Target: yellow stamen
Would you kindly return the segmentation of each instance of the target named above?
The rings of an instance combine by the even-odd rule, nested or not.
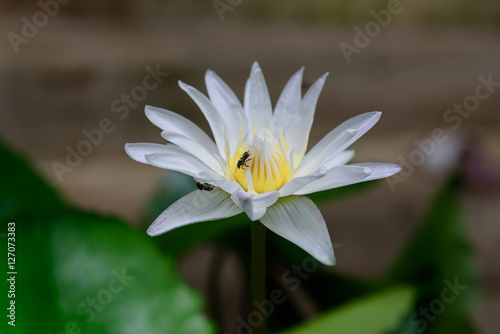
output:
[[[247,170],[251,172],[253,188],[256,193],[263,193],[279,189],[291,179],[292,169],[289,155],[290,153],[288,147],[281,145],[266,132],[261,135],[257,135],[253,137],[249,144],[242,143],[233,156],[228,158],[228,173],[232,179],[239,183],[245,191],[249,191],[247,180]],[[241,159],[245,152],[249,152],[249,155],[245,162],[247,166],[241,163]],[[240,168],[238,165],[239,160],[240,161]]]

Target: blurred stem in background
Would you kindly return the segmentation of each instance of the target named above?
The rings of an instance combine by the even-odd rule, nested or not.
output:
[[[266,299],[266,288],[265,284],[266,272],[266,227],[258,221],[251,222],[251,283],[252,295],[252,309],[257,315],[261,311],[255,306]],[[266,315],[262,313],[262,323],[260,326],[256,326],[255,330],[255,334],[266,334]]]
[[[208,283],[209,287],[208,294],[208,300],[210,304],[211,315],[215,322],[219,325],[223,323],[223,315],[222,308],[220,300],[221,299],[220,282],[222,278],[221,274],[224,262],[225,256],[225,249],[217,245],[216,244],[208,275]]]

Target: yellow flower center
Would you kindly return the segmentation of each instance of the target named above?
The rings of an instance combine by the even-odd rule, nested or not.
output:
[[[266,133],[262,135],[257,135],[253,137],[249,144],[240,145],[233,156],[228,158],[228,173],[231,178],[240,184],[245,191],[255,194],[278,190],[291,179],[292,167],[290,161],[290,151],[282,139],[281,144]],[[249,177],[247,173],[251,174],[252,183],[249,188],[248,181]]]

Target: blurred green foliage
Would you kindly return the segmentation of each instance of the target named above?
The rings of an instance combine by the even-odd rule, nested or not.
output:
[[[12,152],[0,140],[0,153],[2,156],[2,162],[0,165],[1,176],[0,181],[0,217],[7,220],[13,217],[27,213],[49,212],[64,209],[66,205],[54,189],[53,189],[42,179],[35,174],[27,162],[23,160]]]
[[[181,281],[175,267],[175,261],[196,245],[207,243],[236,251],[245,270],[249,272],[250,223],[244,214],[229,219],[189,225],[152,239],[147,238],[144,231],[135,231],[119,220],[80,211],[67,205],[56,192],[35,174],[28,164],[0,143],[0,153],[3,157],[0,193],[0,216],[5,223],[13,221],[16,225],[16,333],[108,333],[215,333],[214,325],[202,314],[202,299]],[[297,286],[323,314],[310,322],[302,323],[300,305],[288,298],[282,305],[277,305],[268,320],[270,330],[284,334],[321,333],[448,333],[465,334],[476,333],[469,318],[478,293],[477,269],[467,238],[465,214],[460,203],[461,181],[455,177],[443,185],[425,218],[390,270],[381,279],[369,280],[343,276],[319,264],[304,279],[291,275],[291,268],[301,265],[310,257],[296,246],[272,233],[268,233],[268,291],[280,288],[288,297],[295,291],[289,282],[298,282]],[[195,189],[194,180],[176,172],[168,175],[147,207],[148,214],[143,229],[162,211],[177,199]],[[311,196],[318,203],[341,199],[370,188],[375,182],[368,182],[319,193]],[[10,333],[11,328],[5,321],[0,324],[0,333]],[[0,284],[1,291],[9,291],[8,282],[4,278]],[[7,239],[1,238],[2,252],[6,252]],[[4,306],[10,302],[5,293],[2,298]]]
[[[202,299],[181,281],[172,260],[160,252],[143,232],[135,231],[119,220],[82,212],[65,205],[56,193],[18,156],[0,144],[1,163],[0,215],[4,228],[0,233],[7,233],[7,222],[15,222],[15,240],[8,240],[6,234],[0,244],[2,253],[7,254],[7,246],[15,245],[15,268],[3,272],[16,271],[15,288],[15,297],[7,297],[11,287],[5,276],[0,283],[4,313],[11,300],[15,300],[15,328],[7,323],[5,315],[0,325],[0,333],[64,333],[68,334],[89,333],[214,333],[213,325],[202,315]]]
[[[318,264],[318,269],[300,283],[300,289],[312,299],[316,307],[323,311],[334,310],[355,299],[363,301],[366,296],[403,284],[414,288],[413,306],[403,317],[399,314],[400,326],[386,333],[446,333],[450,330],[459,334],[469,334],[475,332],[471,322],[471,311],[478,297],[478,274],[471,248],[469,244],[465,216],[460,200],[461,188],[460,180],[455,176],[444,184],[434,200],[432,206],[407,246],[400,254],[391,268],[383,277],[375,280],[368,280],[340,275]],[[155,239],[166,253],[178,256],[200,243],[209,243],[218,247],[229,248],[237,252],[245,269],[249,274],[250,223],[244,214],[229,219],[189,225],[169,232]],[[283,281],[287,270],[310,257],[307,253],[274,233],[268,232],[268,268],[285,268],[283,275],[269,275],[267,280],[268,290],[283,289],[290,294]],[[144,229],[164,210],[177,199],[195,189],[193,178],[173,172],[166,177],[148,207],[151,211],[144,222]],[[290,300],[276,308],[269,321],[271,329],[277,331],[297,325],[301,322],[301,311]],[[371,181],[309,195],[318,204],[334,200],[339,201],[344,198],[370,189],[378,181]],[[392,308],[382,310],[390,316]],[[344,333],[357,333],[365,331],[352,330]],[[442,291],[446,291],[444,301]]]
[[[461,186],[459,177],[453,177],[441,190],[436,197],[426,218],[406,249],[387,274],[385,285],[403,282],[410,283],[419,288],[418,309],[430,309],[434,307],[437,312],[430,311],[432,322],[432,327],[426,319],[425,315],[413,321],[414,332],[429,328],[426,333],[442,333],[446,332],[461,333],[474,333],[470,317],[471,311],[478,298],[478,269],[472,253],[472,249],[467,240],[467,229],[464,212],[459,198]]]

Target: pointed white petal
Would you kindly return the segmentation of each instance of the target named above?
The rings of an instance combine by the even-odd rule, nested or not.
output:
[[[391,176],[401,171],[401,167],[397,165],[388,163],[367,162],[365,163],[356,163],[348,165],[348,166],[368,168],[372,172],[366,178],[360,181],[366,181],[384,178]]]
[[[355,150],[345,150],[324,162],[323,167],[327,170],[331,169],[331,168],[344,165],[348,163],[355,155]]]
[[[166,232],[178,227],[199,222],[226,218],[234,216],[242,212],[240,208],[235,205],[228,194],[220,189],[215,188],[211,191],[203,191],[197,190],[183,197],[174,203],[159,216],[147,230],[148,236],[155,236]]]
[[[341,152],[369,130],[379,119],[381,115],[381,112],[377,111],[375,112],[369,112],[354,117],[344,122],[329,133],[314,146],[304,157],[300,165],[297,169],[297,174],[301,176],[309,174],[313,172],[323,163]],[[352,136],[345,136],[349,132]]]
[[[287,83],[284,88],[279,98],[275,108],[273,116],[273,120],[277,126],[280,126],[284,129],[291,121],[296,116],[301,100],[302,93],[301,92],[302,82],[304,67],[303,67],[293,75]]]
[[[223,177],[213,171],[206,165],[196,157],[179,147],[172,145],[166,145],[168,152],[147,154],[145,157],[147,163],[160,168],[178,171],[196,178],[199,174],[208,175],[212,175],[212,179],[218,179]]]
[[[242,189],[239,189],[230,196],[233,202],[245,212],[252,221],[258,220],[266,213],[266,209],[274,204],[278,200],[279,196],[279,191],[273,191],[261,194],[253,195],[246,192]]]
[[[164,109],[147,105],[146,104],[145,111],[146,115],[151,122],[164,131],[177,133],[187,137],[191,137],[205,146],[207,150],[213,153],[217,152],[215,144],[212,140],[202,129],[186,118],[169,110]]]
[[[212,153],[212,154],[203,148],[203,145],[196,141],[193,141],[192,138],[186,137],[181,134],[162,132],[162,137],[180,147],[199,159],[212,170],[220,175],[224,175],[223,167],[222,167],[224,163],[222,162],[218,152]],[[215,144],[214,146],[215,150],[216,148]]]
[[[296,152],[297,161],[300,161],[306,151],[310,131],[312,124],[317,102],[320,93],[324,85],[328,73],[326,73],[313,83],[313,84],[306,93],[300,103],[294,115],[290,119],[289,124],[284,124],[284,136],[286,141],[290,148]]]
[[[317,154],[313,156],[308,156],[309,153],[306,155],[296,171],[296,177],[301,176],[308,175],[315,172],[318,168],[323,167],[329,161],[341,153],[346,142],[348,142],[357,135],[358,131],[355,129],[346,129],[337,136],[321,151]]]
[[[204,115],[208,122],[211,128],[220,156],[225,159],[225,152],[224,148],[225,140],[224,141],[225,125],[224,120],[221,118],[219,113],[208,98],[198,90],[180,81],[179,80],[179,85],[194,101],[198,106]]]
[[[219,155],[216,145],[206,133],[189,120],[171,111],[146,105],[145,111],[147,116],[151,122],[163,130],[162,137],[171,142],[184,149],[192,154],[197,156],[209,166],[220,174],[223,174],[219,159],[215,158]]]
[[[280,193],[280,197],[288,196],[293,194],[300,189],[314,181],[321,178],[327,174],[323,169],[321,170],[309,175],[301,177],[295,177],[283,186],[279,191]]]
[[[268,127],[272,118],[272,107],[268,91],[262,71],[257,62],[253,62],[250,76],[246,84],[244,98],[244,109],[247,120],[251,122],[251,126],[250,131],[263,129]]]
[[[213,71],[210,70],[206,72],[205,79],[207,89],[210,99],[224,121],[226,129],[230,137],[229,143],[230,145],[230,154],[233,155],[239,138],[240,127],[245,120],[243,119],[244,113],[242,105],[234,93],[224,81]]]
[[[169,153],[170,149],[165,144],[145,143],[126,143],[125,146],[125,150],[128,155],[134,160],[145,164],[150,164],[146,159],[146,155],[154,153]]]
[[[302,196],[289,196],[280,199],[272,206],[268,208],[266,213],[260,220],[265,226],[282,237],[294,243],[306,251],[313,256],[319,261],[327,265],[335,265],[335,259],[332,245],[325,221],[315,204],[309,198]]]
[[[348,166],[341,166],[335,167],[327,171],[325,176],[306,185],[295,193],[295,195],[302,195],[316,192],[335,188],[360,182],[365,180],[365,178],[369,177],[371,170],[367,167],[347,165]]]

